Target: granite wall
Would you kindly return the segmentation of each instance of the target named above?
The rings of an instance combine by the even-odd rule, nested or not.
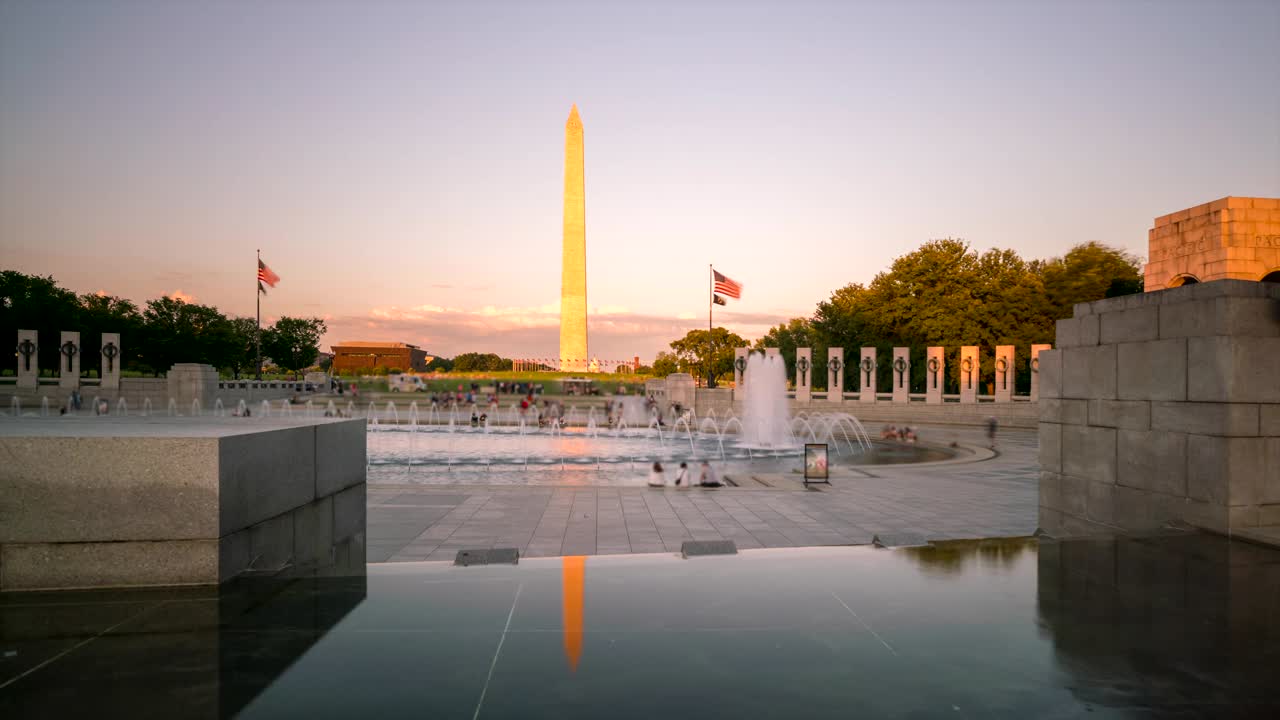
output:
[[[1054,536],[1151,529],[1177,521],[1224,533],[1280,526],[1280,285],[1224,280],[1076,305],[1073,318],[1057,321],[1057,349],[1040,354],[1040,526]]]

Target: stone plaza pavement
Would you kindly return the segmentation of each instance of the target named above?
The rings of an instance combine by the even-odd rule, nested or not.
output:
[[[367,560],[371,562],[453,560],[459,548],[517,547],[523,556],[542,556],[678,552],[684,540],[733,540],[739,549],[871,543],[876,536],[887,545],[914,544],[929,540],[1024,536],[1034,533],[1037,521],[1038,442],[1034,430],[1002,430],[995,456],[985,460],[920,466],[877,466],[843,472],[827,485],[805,487],[797,480],[787,476],[732,477],[743,486],[708,490],[650,489],[646,487],[426,485],[382,484],[369,477]],[[986,445],[981,429],[927,426],[921,430],[921,438],[979,446]]]

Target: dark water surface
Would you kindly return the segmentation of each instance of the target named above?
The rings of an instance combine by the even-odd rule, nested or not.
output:
[[[553,718],[851,718],[1280,717],[1280,553],[1207,535],[1171,535],[1136,539],[1047,542],[1002,540],[883,550],[866,547],[768,550],[686,560],[667,555],[534,559],[512,566],[455,567],[440,563],[371,565],[367,577],[246,581],[225,589],[0,595],[0,718],[48,717]]]

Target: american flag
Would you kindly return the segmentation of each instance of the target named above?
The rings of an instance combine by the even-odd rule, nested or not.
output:
[[[266,295],[266,291],[263,287],[263,283],[274,288],[281,278],[273,272],[268,266],[259,259],[258,262],[258,282],[259,291]]]
[[[714,293],[718,293],[731,298],[740,299],[741,295],[742,285],[737,282],[718,272],[713,270],[714,282],[713,287]]]

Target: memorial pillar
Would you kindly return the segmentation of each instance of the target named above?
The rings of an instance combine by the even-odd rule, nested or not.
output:
[[[964,404],[976,404],[978,395],[981,376],[980,371],[980,350],[978,346],[962,346],[960,353],[960,373],[959,378],[960,402]]]
[[[781,358],[780,349],[775,347],[766,347],[765,350],[765,359],[774,358]]]
[[[59,346],[60,353],[59,366],[59,388],[69,390],[79,389],[80,381],[80,333],[73,331],[62,331]]]
[[[1031,372],[1030,401],[1037,402],[1039,395],[1039,386],[1040,378],[1039,359],[1041,351],[1052,350],[1053,345],[1048,344],[1036,344],[1031,346],[1030,351],[1030,368]]]
[[[939,346],[927,347],[926,375],[925,379],[926,393],[926,404],[941,404],[943,400],[943,390],[945,379],[945,348]]]
[[[995,363],[994,394],[995,402],[1001,403],[1012,402],[1016,381],[1015,346],[1011,345],[1001,345],[996,347]]]
[[[893,403],[906,403],[910,401],[909,395],[910,383],[910,349],[905,347],[894,347],[893,352],[892,372],[891,376],[893,399]]]
[[[876,383],[877,379],[876,356],[876,347],[862,347],[858,369],[860,382],[859,402],[872,403],[876,402]]]
[[[120,333],[102,333],[101,339],[100,389],[118,389],[120,384],[120,367],[122,360],[120,349]]]
[[[38,330],[18,330],[16,352],[17,367],[16,386],[20,388],[38,388],[39,367],[38,344]]]
[[[829,402],[842,403],[844,391],[843,382],[843,371],[844,367],[843,348],[831,346],[828,350],[827,370],[828,374],[828,391],[827,398]]]
[[[797,348],[795,365],[796,375],[795,381],[796,401],[803,403],[809,403],[811,399],[812,373],[812,348]]]
[[[744,388],[744,376],[747,360],[750,352],[750,348],[744,347],[734,349],[734,382],[735,390]]]

